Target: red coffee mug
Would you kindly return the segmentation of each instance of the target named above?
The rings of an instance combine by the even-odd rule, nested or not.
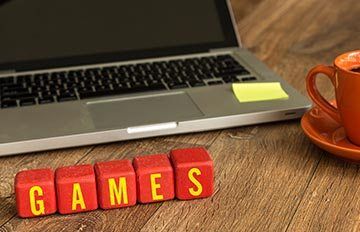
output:
[[[306,79],[307,91],[314,103],[331,117],[344,127],[348,139],[353,143],[360,146],[360,50],[349,52],[338,56],[335,60],[333,66],[318,65],[309,71]],[[315,80],[318,73],[325,74],[331,81],[335,88],[337,107],[330,104],[318,91]]]

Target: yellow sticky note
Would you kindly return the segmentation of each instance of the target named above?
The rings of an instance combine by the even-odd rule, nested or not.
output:
[[[281,84],[278,82],[269,82],[265,83],[233,83],[232,86],[233,92],[240,103],[246,102],[265,101],[269,100],[288,99],[289,97],[287,93],[283,90]]]

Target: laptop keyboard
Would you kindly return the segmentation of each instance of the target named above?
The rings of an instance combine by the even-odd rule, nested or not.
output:
[[[222,55],[218,56],[209,56],[198,58],[179,59],[174,60],[105,67],[64,71],[60,72],[50,72],[31,75],[21,75],[14,77],[10,77],[0,78],[0,98],[1,108],[5,108],[26,106],[78,100],[99,97],[151,91],[179,89],[184,88],[191,88],[237,82],[246,81],[253,81],[257,79],[253,76],[230,55]]]

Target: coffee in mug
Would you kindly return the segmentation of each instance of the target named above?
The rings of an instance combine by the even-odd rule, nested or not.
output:
[[[360,73],[360,67],[354,67],[356,68],[353,68],[349,71]]]

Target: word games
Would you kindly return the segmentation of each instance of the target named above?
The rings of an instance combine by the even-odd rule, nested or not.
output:
[[[138,203],[149,203],[174,199],[175,197],[181,200],[185,200],[208,197],[212,195],[214,190],[213,162],[207,151],[203,148],[192,148],[172,150],[169,156],[165,154],[160,154],[136,157],[133,161],[127,160],[118,160],[103,162],[99,162],[94,165],[79,165],[58,168],[55,173],[50,169],[41,169],[21,171],[15,176],[15,190],[17,211],[20,217],[33,217],[47,215],[57,212],[61,214],[69,214],[94,210],[99,207],[103,209],[111,209],[132,206]]]

